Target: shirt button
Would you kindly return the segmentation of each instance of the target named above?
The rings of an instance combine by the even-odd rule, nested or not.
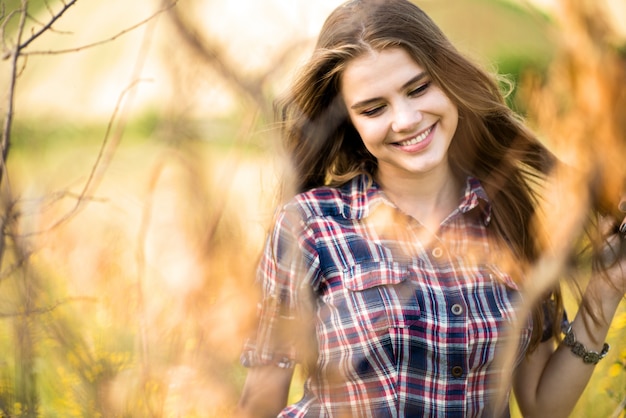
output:
[[[462,376],[463,374],[463,368],[460,366],[453,366],[451,370],[452,376],[458,378]]]
[[[443,250],[439,247],[435,247],[432,251],[432,253],[433,257],[438,258],[440,258],[443,254]]]
[[[458,316],[462,314],[463,312],[463,307],[459,304],[453,304],[451,308],[451,312],[456,316]]]

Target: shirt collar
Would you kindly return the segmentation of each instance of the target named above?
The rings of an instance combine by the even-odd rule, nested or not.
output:
[[[480,214],[484,225],[488,225],[491,221],[492,217],[492,205],[480,181],[473,177],[467,176],[464,192],[457,210],[459,213],[466,214],[474,210],[480,210]],[[367,191],[362,195],[366,202],[359,202],[364,204],[360,204],[356,206],[360,209],[350,215],[360,218],[364,218],[370,215],[381,203],[393,207],[397,206],[387,198],[377,183],[373,181],[367,186],[367,181],[362,178],[357,181],[361,187],[366,187]]]
[[[478,208],[480,211],[484,225],[488,225],[491,221],[492,217],[492,206],[487,194],[479,180],[471,176],[466,179],[466,185],[464,195],[459,206],[459,211],[464,214]]]

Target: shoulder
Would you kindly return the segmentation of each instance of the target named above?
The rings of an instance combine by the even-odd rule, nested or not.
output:
[[[372,183],[367,176],[361,175],[356,177],[344,184],[338,187],[318,187],[296,195],[283,209],[286,212],[296,212],[305,219],[320,217],[342,217],[348,219],[359,219],[367,216],[370,204],[379,194],[378,186]]]

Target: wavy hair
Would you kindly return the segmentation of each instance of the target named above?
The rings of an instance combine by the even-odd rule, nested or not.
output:
[[[528,265],[536,261],[540,253],[539,243],[531,233],[531,225],[538,203],[537,186],[554,165],[556,159],[525,126],[520,119],[506,104],[498,79],[461,54],[432,20],[418,7],[407,0],[352,0],[335,9],[324,23],[312,56],[297,76],[286,97],[278,103],[285,144],[295,172],[295,191],[300,192],[324,185],[337,186],[362,173],[374,179],[377,161],[367,150],[349,119],[340,91],[341,76],[350,61],[372,50],[379,51],[388,48],[402,48],[422,67],[458,108],[459,119],[457,129],[449,149],[449,160],[454,173],[461,181],[470,174],[480,180],[493,204],[493,226],[498,237],[508,244],[521,265]],[[536,345],[543,327],[535,326],[532,345]],[[538,308],[533,316],[543,326],[543,312]],[[557,308],[563,309],[557,294]]]

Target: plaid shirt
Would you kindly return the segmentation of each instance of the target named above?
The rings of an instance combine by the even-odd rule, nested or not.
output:
[[[319,188],[298,195],[279,214],[258,269],[258,280],[263,290],[263,300],[259,307],[259,326],[254,336],[247,342],[242,355],[242,364],[247,367],[271,364],[290,368],[297,362],[311,364],[302,400],[284,409],[278,417],[465,417],[494,416],[489,406],[498,389],[494,362],[496,346],[502,343],[506,329],[513,320],[518,291],[513,280],[490,261],[498,255],[489,237],[491,212],[487,196],[477,180],[468,178],[464,195],[457,209],[444,220],[436,236],[427,235],[418,222],[399,211],[385,196],[378,185],[361,176],[338,188]],[[531,323],[527,322],[521,340],[517,362],[521,359],[530,339]]]

